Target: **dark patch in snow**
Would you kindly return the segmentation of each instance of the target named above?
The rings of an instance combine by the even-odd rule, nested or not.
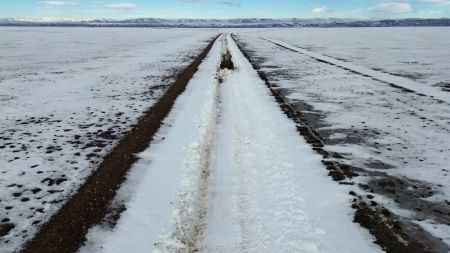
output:
[[[13,223],[7,222],[3,222],[1,223],[0,224],[0,237],[6,236],[15,226]]]
[[[443,91],[450,92],[450,82],[440,82],[436,84],[433,86],[440,87]]]

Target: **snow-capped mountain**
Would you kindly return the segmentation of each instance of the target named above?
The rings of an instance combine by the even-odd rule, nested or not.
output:
[[[299,18],[281,19],[253,18],[231,19],[169,19],[147,18],[118,20],[110,19],[81,20],[69,19],[51,19],[53,18],[33,19],[6,18],[8,19],[0,19],[0,25],[7,26],[83,26],[116,27],[197,27],[201,28],[216,27],[310,27],[372,27],[395,26],[450,26],[450,18],[432,19],[400,19],[378,20],[339,19],[334,18],[318,19],[303,19]]]

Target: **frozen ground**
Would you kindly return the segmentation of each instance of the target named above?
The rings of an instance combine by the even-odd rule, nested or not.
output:
[[[277,85],[280,91],[297,110],[302,112],[325,141],[325,149],[338,153],[337,160],[343,163],[363,169],[361,174],[366,176],[355,178],[356,182],[361,184],[362,188],[375,191],[375,200],[386,205],[399,215],[417,221],[428,231],[449,242],[450,226],[449,212],[450,208],[450,188],[449,161],[450,147],[450,105],[446,102],[423,96],[398,88],[347,68],[342,60],[335,59],[329,62],[324,54],[346,58],[354,67],[363,64],[371,68],[376,61],[395,73],[393,65],[405,72],[412,73],[423,71],[429,73],[428,79],[423,75],[419,81],[424,83],[424,90],[428,89],[430,84],[438,82],[447,82],[448,69],[448,51],[444,50],[444,39],[448,28],[420,28],[416,30],[405,29],[414,35],[402,30],[396,33],[394,28],[371,28],[369,29],[355,29],[353,34],[347,29],[320,29],[274,30],[238,32],[237,37],[256,64],[264,71],[272,84]],[[432,64],[421,69],[417,64],[408,64],[401,61],[411,61],[412,54],[415,62]],[[434,88],[435,96],[448,98],[448,92]],[[274,44],[281,40],[287,48]],[[395,44],[399,49],[394,53],[390,51]],[[300,45],[306,48],[296,50]]]
[[[269,32],[271,38],[282,40],[299,47],[363,66],[405,77],[430,85],[439,86],[450,91],[450,49],[450,27],[388,27],[384,28],[358,28],[286,29],[254,30],[250,32],[265,37]]]
[[[357,224],[352,222],[352,212],[347,191],[354,186],[340,186],[329,179],[320,156],[316,154],[297,132],[294,122],[285,116],[263,82],[232,40],[228,37],[228,47],[233,57],[235,71],[219,70],[220,53],[227,48],[221,46],[226,40],[218,40],[185,91],[177,101],[160,134],[160,138],[147,150],[142,153],[121,193],[122,197],[127,196],[126,209],[113,230],[105,226],[98,226],[91,230],[88,243],[80,252],[199,252],[381,252],[369,234]]]
[[[0,252],[10,252],[31,236],[39,224],[48,219],[77,188],[127,130],[135,123],[137,118],[157,100],[171,82],[174,72],[187,65],[218,32],[211,30],[172,29],[70,28],[4,28],[0,30],[0,217],[2,234],[0,238]]]

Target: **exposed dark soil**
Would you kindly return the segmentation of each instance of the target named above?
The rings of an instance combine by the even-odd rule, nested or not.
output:
[[[436,84],[433,86],[440,87],[443,91],[450,92],[450,82],[441,82]]]
[[[415,219],[420,220],[429,219],[431,216],[437,222],[450,225],[450,205],[443,202],[438,202],[432,203],[423,199],[434,195],[436,190],[435,186],[421,182],[409,179],[388,177],[384,177],[371,180],[366,187],[370,191],[380,193],[391,198],[401,207],[410,210],[416,211]]]
[[[211,40],[207,46],[190,65],[177,75],[175,80],[158,102],[153,105],[139,120],[137,124],[131,129],[110,153],[106,155],[103,161],[94,172],[79,189],[77,193],[46,223],[41,226],[35,237],[26,244],[21,252],[32,253],[47,253],[76,252],[85,240],[85,236],[89,228],[105,219],[110,210],[110,204],[120,186],[126,178],[127,173],[137,159],[135,154],[141,152],[147,148],[167,115],[170,111],[176,99],[185,89],[188,82],[197,70],[199,65],[208,53],[216,39]],[[48,183],[57,183],[63,179],[49,179]],[[118,214],[114,213],[112,219],[117,219]]]
[[[380,245],[389,253],[422,253],[447,252],[448,248],[437,239],[429,234],[418,226],[410,226],[402,221],[387,209],[377,204],[376,202],[365,199],[351,191],[350,194],[355,196],[352,207],[355,211],[354,221],[358,223],[363,227],[369,230],[376,238],[375,244],[376,243]]]
[[[8,234],[9,231],[15,227],[15,225],[9,222],[5,221],[6,222],[1,222],[0,225],[0,237],[2,237]]]
[[[328,144],[328,137],[331,133],[315,131],[317,128],[323,125],[315,112],[312,117],[304,114],[302,108],[308,111],[312,111],[311,107],[305,103],[297,101],[293,103],[286,98],[289,91],[279,88],[271,83],[267,75],[260,67],[260,59],[252,59],[251,55],[247,53],[245,49],[252,46],[241,42],[234,36],[239,48],[257,71],[260,77],[264,81],[285,114],[296,123],[298,131],[313,148],[317,152],[323,156],[322,163],[327,167],[330,177],[342,184],[355,184],[351,179],[361,174],[377,177],[368,185],[357,185],[363,190],[368,192],[367,196],[360,196],[354,192],[349,192],[355,198],[352,207],[356,210],[354,220],[369,231],[376,238],[375,242],[388,252],[403,253],[447,252],[450,248],[441,241],[422,229],[410,220],[405,220],[397,216],[381,205],[373,200],[371,193],[375,192],[392,198],[401,206],[418,212],[423,215],[422,220],[433,213],[442,216],[438,220],[448,224],[448,218],[450,214],[450,207],[444,204],[436,206],[423,200],[415,201],[418,197],[432,194],[433,189],[424,185],[420,182],[414,182],[410,180],[390,177],[385,173],[377,172],[371,172],[365,169],[350,166],[338,160],[342,158],[341,154],[330,152],[325,149],[323,145]],[[360,135],[357,130],[351,139],[347,138],[339,141],[360,142],[365,140],[368,136]],[[374,167],[389,169],[390,165],[376,160],[367,162],[368,167]]]

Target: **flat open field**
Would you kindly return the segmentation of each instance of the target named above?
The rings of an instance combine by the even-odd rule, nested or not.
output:
[[[431,85],[447,84],[447,89],[450,82],[450,53],[448,49],[450,37],[450,27],[386,27],[384,28],[352,28],[294,29],[273,29],[250,31],[255,36],[268,37],[285,41],[296,46],[341,60],[350,62],[380,71],[402,76]]]
[[[0,28],[0,190],[0,252],[315,252],[448,252],[450,244],[450,69],[450,28],[223,29],[75,28]]]

